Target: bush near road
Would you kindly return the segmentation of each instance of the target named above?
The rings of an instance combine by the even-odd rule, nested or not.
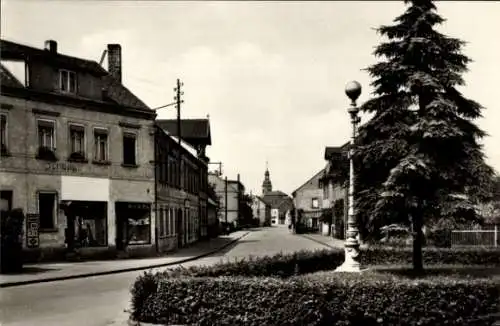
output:
[[[387,266],[411,264],[411,250],[392,250],[376,248],[362,251],[364,265],[372,265],[371,271],[358,275],[337,274],[330,271],[343,262],[344,256],[342,250],[322,250],[310,252],[303,251],[292,254],[221,263],[214,266],[202,266],[187,268],[178,268],[156,274],[146,273],[137,279],[132,290],[132,318],[143,322],[175,324],[216,325],[489,325],[497,308],[500,295],[500,250],[453,250],[433,249],[424,251],[424,258],[428,265],[447,264],[461,265],[462,267],[451,269],[430,267],[425,275],[413,275],[404,268]],[[483,265],[478,269],[463,267],[468,265]],[[491,272],[498,273],[491,279]]]

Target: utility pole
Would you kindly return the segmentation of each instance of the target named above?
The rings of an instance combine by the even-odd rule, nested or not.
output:
[[[176,94],[174,98],[176,103],[177,113],[177,133],[179,148],[178,157],[178,176],[179,188],[181,188],[182,173],[181,166],[181,151],[180,149],[182,145],[181,140],[181,103],[185,103],[184,102],[181,98],[181,96],[185,94],[184,93],[181,89],[181,88],[184,84],[179,80],[181,79],[177,79],[177,85],[175,89],[174,87],[174,92],[175,90]]]
[[[219,165],[218,175],[221,176],[222,174],[222,162],[218,161],[220,162],[210,162],[207,164],[212,165]]]
[[[242,218],[240,209],[241,207],[240,203],[241,199],[241,194],[240,179],[240,175],[238,172],[237,177],[237,185],[238,189],[237,194],[237,214],[238,224],[241,223]]]
[[[225,222],[228,223],[228,209],[227,205],[228,195],[228,184],[227,175],[225,178]]]

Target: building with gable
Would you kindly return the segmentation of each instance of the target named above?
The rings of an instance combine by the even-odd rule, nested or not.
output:
[[[295,208],[302,223],[304,223],[309,227],[316,230],[322,230],[321,223],[323,208],[329,207],[324,202],[323,188],[321,182],[324,175],[324,169],[322,169],[314,175],[308,180],[294,191],[292,193]],[[325,230],[328,234],[328,225]]]
[[[251,205],[253,218],[258,219],[259,221],[259,225],[262,226],[270,226],[272,222],[271,221],[271,206],[263,200],[263,198],[259,196],[255,195],[251,195],[252,200],[252,204]]]
[[[155,190],[154,167],[155,158],[153,144],[155,113],[122,84],[121,45],[107,44],[108,71],[95,61],[64,55],[59,52],[57,42],[49,40],[42,49],[1,39],[0,101],[1,107],[1,142],[0,177],[2,202],[9,208],[22,208],[26,216],[23,245],[26,252],[38,258],[75,250],[82,254],[105,254],[117,250],[131,252],[154,251],[156,243],[154,197]]]

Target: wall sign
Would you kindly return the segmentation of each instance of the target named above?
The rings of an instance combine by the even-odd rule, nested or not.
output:
[[[149,204],[139,203],[127,203],[126,206],[127,209],[147,210],[151,209]]]
[[[38,248],[40,240],[39,239],[39,214],[27,214],[26,217],[26,226],[27,234],[26,239],[28,248]]]
[[[46,170],[49,171],[68,172],[77,172],[78,170],[76,166],[76,165],[64,162],[57,162],[55,163],[48,163],[46,167]]]

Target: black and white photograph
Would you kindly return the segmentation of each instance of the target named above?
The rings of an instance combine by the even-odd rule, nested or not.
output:
[[[500,82],[500,1],[372,0],[368,1],[91,0],[3,0],[0,4],[0,236],[0,326],[500,326],[500,127],[500,106],[497,93]]]

